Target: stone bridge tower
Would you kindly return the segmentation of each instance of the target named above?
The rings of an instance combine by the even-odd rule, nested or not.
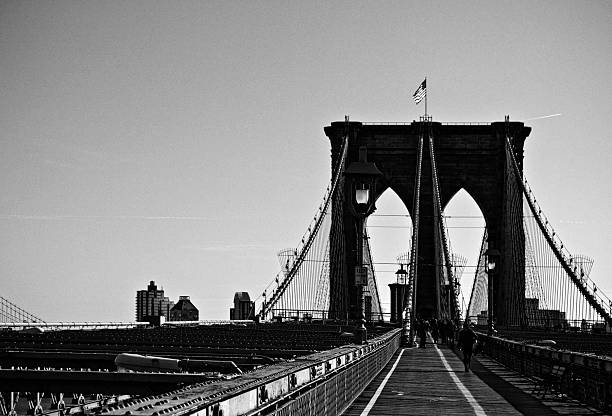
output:
[[[508,179],[516,177],[510,174],[505,148],[506,129],[510,132],[517,162],[522,175],[522,166],[524,142],[532,129],[519,122],[501,122],[470,124],[446,124],[431,122],[433,134],[442,208],[446,205],[459,190],[464,189],[475,201],[483,214],[488,232],[488,246],[499,250],[500,256],[493,280],[494,315],[499,325],[506,325],[510,320],[509,298],[518,286],[524,299],[525,274],[524,269],[524,238],[510,237],[512,227],[522,226],[522,199],[508,196]],[[389,188],[398,195],[412,216],[418,146],[422,123],[398,124],[368,124],[351,121],[348,125],[349,141],[346,166],[359,159],[359,147],[366,147],[368,162],[374,162],[383,175],[377,180],[376,199]],[[422,172],[419,238],[416,304],[417,315],[426,318],[438,316],[435,264],[433,194],[430,155],[424,150]],[[356,264],[356,243],[355,220],[345,202],[343,208],[344,236],[330,236],[331,241],[344,240],[344,267],[331,267],[330,292],[336,289],[338,280],[350,286],[342,296],[349,297],[354,295],[352,270]],[[331,142],[332,171],[337,166],[347,125],[345,122],[333,122],[323,130]],[[342,303],[348,305],[356,302],[346,298]],[[330,293],[332,299],[337,299],[338,294]]]

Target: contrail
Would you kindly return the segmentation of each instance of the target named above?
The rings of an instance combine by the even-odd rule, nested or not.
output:
[[[535,120],[549,118],[563,115],[560,113],[555,114],[549,115],[537,117],[526,119],[525,121]]]

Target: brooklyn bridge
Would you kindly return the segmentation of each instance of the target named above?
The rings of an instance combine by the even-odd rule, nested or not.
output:
[[[226,415],[555,414],[608,414],[612,409],[612,302],[590,277],[592,259],[570,252],[541,207],[523,172],[524,145],[533,130],[519,121],[443,123],[426,116],[412,122],[366,123],[344,119],[323,128],[331,147],[331,179],[320,204],[296,247],[283,252],[281,269],[264,290],[263,300],[245,320],[172,322],[153,327],[141,322],[113,323],[49,323],[4,298],[0,298],[0,415],[34,414],[183,415]],[[409,213],[412,225],[405,237],[411,249],[397,257],[397,280],[386,288],[379,287],[367,229],[368,218],[375,212],[377,198],[390,190],[398,196]],[[460,256],[452,251],[445,214],[449,201],[461,190],[468,192],[480,209],[486,222],[468,304],[463,308],[459,299]],[[476,333],[477,341],[471,370],[461,362],[467,347],[456,345],[457,332],[465,322]],[[385,289],[391,292],[391,312],[384,314],[380,294]],[[439,340],[437,328],[445,328]],[[422,329],[428,321],[431,332]]]

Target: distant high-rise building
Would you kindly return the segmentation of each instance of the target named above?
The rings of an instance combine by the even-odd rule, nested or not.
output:
[[[251,301],[248,292],[236,292],[234,298],[234,307],[230,309],[230,320],[243,320],[254,319],[255,303]]]
[[[162,316],[169,319],[170,311],[174,305],[174,302],[170,301],[169,298],[164,296],[164,289],[158,290],[154,281],[151,280],[146,290],[137,291],[136,300],[136,321],[141,322],[149,322],[153,324],[159,324],[161,315]]]
[[[178,302],[174,305],[170,311],[170,321],[199,321],[199,311],[192,303],[189,296],[180,296]]]

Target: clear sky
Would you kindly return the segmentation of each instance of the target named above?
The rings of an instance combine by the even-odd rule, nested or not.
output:
[[[225,319],[236,290],[258,295],[278,271],[277,250],[297,245],[319,204],[330,177],[329,144],[322,127],[347,115],[358,121],[412,121],[423,113],[410,96],[426,75],[428,79],[428,109],[436,121],[501,121],[507,113],[516,121],[554,114],[562,116],[526,121],[533,129],[525,148],[525,173],[543,209],[570,251],[595,258],[592,278],[612,296],[612,221],[610,217],[612,136],[604,124],[612,118],[612,3],[608,1],[448,1],[438,2],[166,1],[3,1],[0,11],[0,294],[47,321],[133,321],[135,293],[153,279],[174,299],[188,294],[204,318]],[[392,261],[403,250],[395,228],[387,240],[378,228],[372,240],[378,262]],[[403,210],[389,194],[380,198],[379,213],[393,214]],[[480,242],[453,242],[456,251],[473,258]],[[474,202],[452,200],[454,212],[471,212]],[[395,275],[383,272],[379,277],[382,293]],[[389,223],[400,227],[400,218]]]

